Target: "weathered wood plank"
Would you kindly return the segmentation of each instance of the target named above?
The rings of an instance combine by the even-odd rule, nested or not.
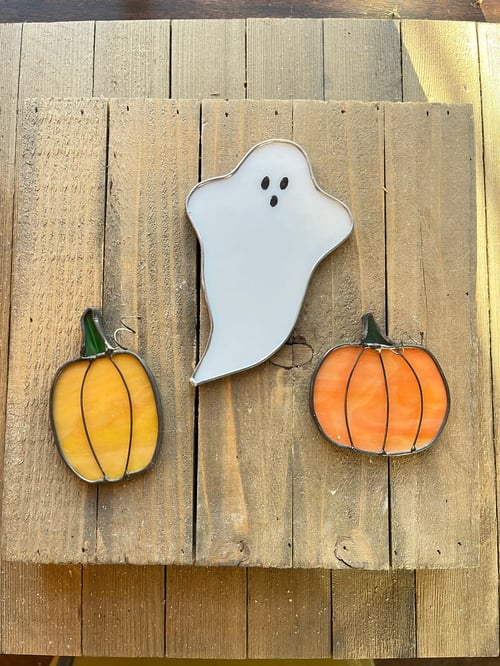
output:
[[[491,337],[491,356],[493,383],[493,399],[496,451],[497,461],[500,451],[498,446],[499,436],[500,402],[498,398],[500,391],[500,362],[497,351],[500,344],[500,299],[498,287],[500,283],[500,233],[497,222],[500,216],[500,137],[498,129],[498,120],[500,113],[500,25],[478,26],[478,39],[479,43],[482,111],[484,137],[484,166],[486,219],[489,283],[492,287],[489,294]],[[497,464],[497,498],[500,485],[500,477]],[[492,460],[488,459],[487,464],[493,468]]]
[[[7,371],[9,314],[10,308],[10,289],[12,225],[14,202],[14,175],[17,99],[19,80],[19,68],[22,26],[18,24],[0,25],[0,187],[0,328],[1,332],[0,339],[0,403],[5,404]],[[4,409],[0,413],[0,439],[3,440],[4,424]]]
[[[472,103],[474,110],[476,161],[477,278],[476,293],[478,323],[477,334],[479,353],[479,383],[475,390],[479,404],[479,414],[476,426],[476,440],[482,454],[479,458],[480,470],[481,513],[488,516],[487,522],[481,521],[481,563],[478,569],[450,572],[440,571],[419,580],[417,603],[421,609],[419,613],[418,656],[444,654],[479,654],[489,642],[488,654],[498,650],[498,610],[497,533],[494,483],[491,478],[492,460],[491,362],[489,332],[489,319],[488,256],[491,251],[487,242],[484,206],[483,153],[483,123],[487,119],[482,114],[477,42],[475,25],[465,23],[423,23],[415,21],[402,21],[402,28],[404,100],[426,100],[450,103]],[[454,626],[458,616],[449,604],[433,604],[437,588],[441,599],[455,598],[458,593],[466,607],[481,607],[481,624],[473,641],[466,626],[463,631],[439,631],[438,626]]]
[[[97,560],[104,562],[159,563],[190,563],[192,559],[193,505],[194,390],[188,382],[195,360],[197,335],[196,326],[197,316],[196,239],[185,213],[185,196],[198,179],[199,105],[196,101],[179,102],[164,100],[121,100],[110,102],[109,154],[104,286],[104,309],[110,330],[119,326],[121,318],[139,332],[136,336],[123,332],[118,339],[121,343],[138,351],[146,360],[160,387],[163,412],[163,435],[162,448],[153,469],[129,482],[99,487]]]
[[[317,569],[313,570],[293,571],[274,569],[248,569],[248,659],[322,659],[331,657],[331,571]]]
[[[246,88],[245,75],[245,20],[227,21],[223,20],[172,21],[172,97],[180,99],[191,98],[198,99],[207,98],[236,99],[245,97]]]
[[[394,20],[332,19],[324,19],[324,99],[372,101],[386,100],[401,101],[401,56],[399,22]]]
[[[415,634],[415,595],[414,572],[406,571],[376,572],[354,571],[335,571],[333,575],[333,655],[334,659],[347,658],[410,658],[416,655]]]
[[[93,96],[122,97],[169,97],[170,59],[170,20],[160,20],[156,21],[121,21],[95,22],[95,46],[93,88]]]
[[[291,441],[292,411],[291,376],[283,369],[268,362],[256,368],[200,387],[199,423],[198,498],[196,559],[199,564],[238,564],[268,566],[291,566]],[[252,145],[261,140],[274,137],[291,138],[291,104],[283,102],[261,104],[257,102],[223,102],[211,101],[203,104],[202,163],[202,178],[220,175],[234,167]],[[204,312],[204,337],[206,341],[208,323]]]
[[[2,622],[2,649],[4,653],[20,654],[77,655],[81,653],[81,617],[80,606],[82,578],[80,566],[60,566],[2,562],[1,567],[1,577],[2,581],[0,602]]]
[[[391,461],[391,482],[392,562],[396,568],[440,568],[477,566],[479,558],[478,505],[478,458],[470,443],[475,442],[478,415],[475,287],[476,253],[474,159],[471,108],[416,105],[386,105],[387,258],[389,334],[395,340],[415,340],[430,349],[438,359],[449,384],[451,399],[450,417],[438,443],[427,451],[416,456],[398,458]],[[457,364],[457,350],[462,350],[465,341],[467,353]]]
[[[165,568],[161,566],[120,566],[92,565],[83,567],[82,604],[82,653],[87,656],[109,657],[159,657],[164,655],[164,626]]]
[[[166,605],[166,656],[174,658],[212,659],[244,659],[246,655],[246,631],[247,571],[241,568],[228,568],[180,567],[172,566],[167,568]]]
[[[306,149],[321,187],[349,205],[355,219],[355,230],[350,239],[326,258],[311,280],[295,335],[313,350],[310,362],[293,369],[294,402],[293,557],[294,566],[303,567],[317,566],[335,568],[349,567],[383,569],[389,566],[387,461],[338,449],[322,438],[309,414],[309,392],[312,372],[326,351],[334,345],[360,340],[362,312],[371,311],[383,320],[385,316],[385,255],[383,111],[378,104],[306,102],[294,102],[294,139]]]
[[[12,297],[9,390],[7,403],[3,512],[4,554],[7,558],[28,561],[75,562],[93,555],[95,548],[95,488],[87,486],[69,472],[57,453],[49,425],[48,402],[50,386],[56,370],[62,363],[78,355],[80,340],[79,321],[82,311],[91,304],[100,304],[101,296],[106,153],[106,104],[95,100],[45,101],[30,101],[24,106],[18,165],[18,205],[15,234]]]
[[[5,427],[5,409],[7,386],[11,278],[12,248],[12,234],[15,188],[14,184],[15,172],[16,119],[22,27],[19,23],[10,25],[0,25],[0,405],[0,441],[4,443]],[[3,641],[3,634],[13,631],[5,623],[0,621],[0,633]],[[2,598],[7,602],[10,591],[4,588]],[[0,590],[3,583],[2,574],[6,568],[0,568]],[[0,449],[1,466],[3,464],[3,445]],[[6,635],[5,642],[10,639]]]
[[[19,94],[21,98],[32,97],[68,97],[89,96],[92,92],[94,32],[94,21],[73,23],[27,23],[23,27]]]
[[[0,25],[0,405],[0,441],[4,442],[5,424],[5,411],[4,406],[6,401],[8,356],[12,250],[12,234],[15,190],[15,167],[17,104],[22,27],[19,23],[11,25]],[[0,462],[3,458],[3,446],[0,446]]]
[[[247,19],[247,98],[252,99],[324,99],[323,78],[322,22],[318,20],[304,20],[296,19],[284,20],[262,19]]]
[[[333,657],[377,655],[382,657],[409,656],[415,655],[415,635],[414,610],[414,577],[409,575],[395,579],[383,572],[364,573],[357,571],[333,572]],[[344,99],[400,101],[402,97],[401,82],[401,57],[399,21],[331,21],[324,18],[324,74],[325,98]],[[358,238],[358,226],[365,230],[367,239],[376,240],[376,235],[370,236],[369,212],[374,215],[384,191],[372,192],[372,201],[364,199],[362,195],[367,174],[363,174],[356,194],[360,202],[350,200],[352,188],[348,188],[347,198],[353,210],[355,222],[354,240]],[[362,295],[370,300],[365,307],[385,316],[385,306],[380,310],[380,290],[385,283],[385,278],[370,285],[363,281]],[[351,330],[345,332],[346,339],[357,340],[359,328],[354,328],[354,313],[350,313]],[[368,254],[372,259],[378,256],[369,244]],[[382,470],[384,461],[376,461]],[[367,609],[368,619],[362,611],[363,607]],[[391,600],[388,613],[387,600]],[[372,151],[367,151],[373,160]],[[365,305],[360,302],[358,309]]]

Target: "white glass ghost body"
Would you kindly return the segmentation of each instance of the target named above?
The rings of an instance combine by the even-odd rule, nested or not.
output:
[[[284,140],[270,140],[255,145],[231,173],[226,175],[202,181],[189,193],[186,203],[187,213],[199,239],[202,255],[202,283],[211,319],[211,331],[207,346],[191,378],[191,384],[197,385],[250,368],[269,358],[286,342],[296,323],[312,273],[319,262],[349,236],[353,227],[352,215],[345,204],[320,189],[316,182],[308,159],[302,148],[293,142]]]

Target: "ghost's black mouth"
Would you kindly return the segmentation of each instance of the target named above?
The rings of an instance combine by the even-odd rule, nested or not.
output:
[[[275,195],[273,195],[270,200],[270,202],[269,202],[271,207],[275,207],[278,203],[278,197]]]

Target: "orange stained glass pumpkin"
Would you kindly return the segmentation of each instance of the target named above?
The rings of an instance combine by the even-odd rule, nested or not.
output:
[[[112,344],[103,331],[102,318],[99,310],[91,308],[85,311],[81,319],[82,331],[82,344],[81,357],[65,364],[58,370],[53,383],[50,398],[50,414],[57,446],[63,459],[73,472],[83,480],[90,483],[107,482],[116,482],[145,470],[152,464],[158,452],[161,433],[161,414],[159,396],[153,376],[142,360],[133,352],[124,350]]]
[[[443,373],[435,357],[426,348],[415,345],[397,345],[383,334],[370,313],[363,316],[363,333],[360,343],[340,345],[328,351],[319,364],[312,379],[310,399],[313,417],[319,429],[326,439],[339,446],[367,453],[389,456],[415,453],[431,446],[441,433],[447,421],[450,404],[449,389]]]

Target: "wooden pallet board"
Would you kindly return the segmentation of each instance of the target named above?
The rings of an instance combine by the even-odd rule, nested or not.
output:
[[[479,560],[477,456],[465,444],[473,439],[478,405],[470,398],[477,381],[475,298],[475,193],[471,108],[421,104],[228,101],[122,100],[39,100],[26,102],[20,128],[19,193],[13,265],[9,384],[4,463],[3,543],[6,559],[35,562],[236,565],[276,567],[385,569],[390,566],[389,551],[399,568],[453,568],[475,566]],[[196,391],[188,384],[197,344],[196,241],[184,209],[184,199],[198,179],[199,145],[202,178],[225,172],[256,142],[274,137],[296,140],[306,149],[320,184],[354,209],[356,231],[341,250],[329,257],[313,279],[294,333],[312,351],[310,361],[290,367],[273,358],[253,370],[200,387],[195,441]],[[384,312],[397,338],[419,339],[436,352],[448,379],[453,407],[441,442],[424,454],[399,461],[387,476],[387,462],[336,449],[320,438],[308,410],[310,376],[328,347],[358,339],[362,311]],[[50,383],[58,366],[77,355],[79,315],[88,304],[102,305],[110,331],[126,312],[137,317],[139,332],[132,346],[140,351],[156,377],[162,396],[164,430],[162,451],[151,472],[129,482],[91,487],[70,475],[57,456],[48,422]],[[469,339],[472,352],[457,364],[454,348]],[[198,469],[196,507],[193,492],[195,465]],[[362,204],[367,195],[374,209]]]
[[[55,24],[2,26],[0,33],[0,65],[2,69],[0,123],[9,118],[2,136],[10,136],[7,152],[5,141],[0,146],[0,155],[7,166],[0,175],[14,181],[15,108],[21,74],[20,97],[42,95],[166,96],[165,74],[171,61],[173,78],[189,97],[246,96],[245,58],[234,59],[236,51],[245,54],[246,21],[220,23],[215,34],[214,22],[188,21],[186,42],[176,41],[173,21],[171,55],[168,47],[169,23],[153,22],[143,25],[123,22],[96,23],[93,41],[93,22],[65,26],[66,42]],[[488,219],[493,220],[498,177],[496,118],[500,112],[497,26],[477,26],[473,24],[396,21],[330,20],[321,21],[325,87],[316,91],[320,98],[457,102],[473,103],[476,123],[478,189],[487,183]],[[411,572],[396,581],[386,572],[335,571],[333,575],[333,656],[396,656],[493,655],[498,653],[497,541],[492,437],[490,416],[485,413],[483,421],[481,471],[481,568],[418,574],[415,588]],[[105,639],[97,630],[82,647],[81,628],[93,614],[89,586],[82,591],[81,567],[70,567],[77,575],[75,584],[60,586],[66,575],[64,566],[5,563],[1,570],[2,600],[2,650],[8,652],[75,654],[85,652]],[[191,654],[204,654],[209,635],[216,654],[228,657],[226,636],[212,631],[226,622],[225,610],[244,619],[233,625],[231,644],[247,645],[245,624],[247,583],[245,578],[239,583],[242,591],[229,605],[225,597],[193,598],[167,634],[165,646],[179,644],[192,612],[204,602],[204,610],[189,641]],[[487,288],[487,270],[494,285],[495,224],[488,224],[488,247],[482,239],[485,232],[478,217],[478,296],[479,338],[484,347],[478,358],[490,358],[489,323],[491,314],[493,342],[496,291]],[[2,341],[7,340],[9,305],[9,270],[12,200],[2,187],[2,252]],[[260,625],[263,634],[251,634],[271,646],[272,638],[283,619],[293,628],[293,604],[282,605],[280,596],[272,595],[270,611],[274,620]],[[115,622],[114,645],[130,645],[130,654],[155,654],[158,645],[137,632],[131,640],[129,623]],[[226,94],[223,80],[209,71],[193,86],[197,73],[210,64],[203,58],[208,46],[221,55],[217,63],[244,63],[230,68],[231,88]],[[117,617],[116,602],[126,610],[127,579],[118,573],[130,565],[113,565],[115,585],[124,587],[112,600],[101,596],[101,612]],[[287,91],[292,97],[300,97],[310,65],[299,61]],[[291,587],[309,596],[311,608],[316,608],[317,588],[296,581],[305,571],[287,571]],[[93,55],[116,41],[116,48],[104,67]],[[266,598],[266,576],[253,579],[253,592],[259,598]],[[491,385],[486,375],[484,386],[488,399],[481,400],[481,410],[491,404]],[[167,567],[172,592],[181,568]],[[196,584],[188,572],[177,594]],[[165,616],[159,606],[150,621],[163,625]],[[359,605],[369,598],[369,615],[365,623]],[[213,576],[231,578],[231,569],[213,569]],[[311,657],[318,655],[317,643],[307,642]],[[415,601],[416,623],[412,622],[408,610]],[[313,619],[301,615],[300,625],[311,626]],[[478,608],[477,612],[456,613],[455,608]],[[287,631],[280,636],[286,652]],[[389,625],[387,599],[392,599]],[[282,78],[277,70],[275,91]],[[43,39],[43,55],[36,43]],[[154,581],[156,567],[148,568]],[[171,95],[184,97],[172,87]],[[41,57],[49,66],[39,66]],[[356,53],[356,63],[348,54]],[[481,95],[476,94],[481,81]],[[482,147],[484,129],[484,163]]]

